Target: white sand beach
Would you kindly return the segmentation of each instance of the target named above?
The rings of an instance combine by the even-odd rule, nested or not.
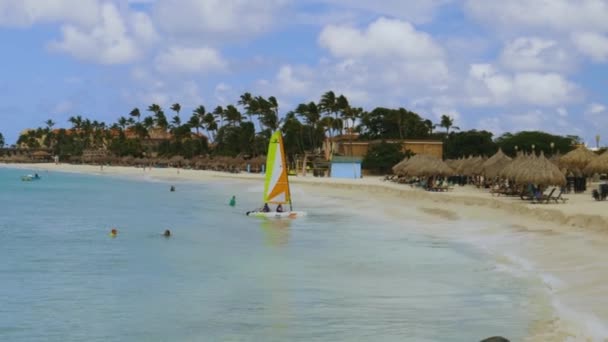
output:
[[[381,177],[368,177],[356,180],[304,177],[289,178],[296,189],[346,198],[353,207],[399,220],[407,218],[401,207],[418,208],[416,219],[422,222],[454,222],[454,229],[435,229],[420,225],[419,229],[426,234],[465,242],[482,249],[497,260],[497,268],[542,281],[553,304],[549,316],[535,322],[529,341],[608,341],[608,296],[608,271],[603,263],[608,255],[608,203],[595,201],[589,193],[564,195],[569,200],[564,204],[528,204],[517,198],[491,196],[487,191],[468,186],[458,187],[448,193],[432,193],[402,185],[383,181]],[[53,171],[154,178],[163,180],[190,181],[207,181],[232,179],[242,181],[263,181],[260,174],[235,174],[167,168],[142,169],[131,167],[107,167],[61,164],[12,164],[5,167]],[[459,221],[476,222],[470,225],[457,225]],[[446,227],[446,225],[428,225],[432,227]]]

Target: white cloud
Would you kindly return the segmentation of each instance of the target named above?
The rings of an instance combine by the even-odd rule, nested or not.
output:
[[[502,65],[510,69],[518,71],[562,71],[570,69],[573,62],[567,52],[559,46],[558,42],[554,40],[535,37],[520,37],[512,41],[508,42],[502,52],[500,59]]]
[[[608,60],[608,38],[604,35],[596,33],[590,32],[583,33],[576,33],[572,35],[572,39],[575,45],[579,50],[580,52],[598,62],[603,62]]]
[[[98,0],[0,0],[0,26],[28,27],[41,22],[66,22],[86,26],[90,26],[96,23],[99,19],[100,7]]]
[[[198,72],[202,73],[204,72],[221,71],[227,69],[227,64],[217,50],[206,47],[197,48],[181,47],[171,47],[157,55],[155,62],[156,69],[162,72]]]
[[[331,25],[324,28],[320,35],[319,40],[321,46],[328,49],[335,57],[363,57],[386,58],[402,58],[416,60],[421,60],[429,58],[434,59],[443,57],[443,52],[440,46],[434,42],[431,35],[418,31],[408,22],[384,18],[380,18],[371,24],[365,31],[361,31],[356,28],[345,26],[337,26]]]
[[[608,3],[604,0],[537,0],[533,1],[527,0],[494,1],[482,0],[467,0],[465,6],[467,13],[481,21],[485,22],[494,27],[500,27],[510,32],[532,30],[546,30],[559,32],[586,31],[608,31]]]
[[[341,7],[348,10],[355,9],[364,12],[390,16],[410,21],[416,23],[425,23],[431,20],[438,8],[447,3],[451,2],[451,0],[410,0],[406,1],[400,0],[384,0],[380,1],[358,0],[323,0],[324,3]]]
[[[177,4],[172,0],[157,0],[154,9],[156,19],[165,31],[177,35],[193,35],[200,39],[200,35],[206,35],[205,39],[214,39],[219,35],[244,37],[258,34],[267,31],[276,20],[274,16],[287,4],[288,0],[258,0],[254,1],[246,0],[182,0]]]
[[[339,72],[345,68],[349,69],[348,74],[359,74],[359,81],[371,81],[369,77],[376,78],[381,84],[397,86],[414,83],[429,86],[436,86],[438,82],[443,85],[448,77],[448,68],[444,60],[444,51],[433,39],[429,34],[417,30],[408,22],[384,18],[379,18],[363,30],[350,26],[342,26],[330,25],[324,28],[319,37],[319,44],[328,50],[334,58],[341,59],[337,62],[335,70]]]
[[[52,114],[66,114],[74,108],[74,104],[70,101],[65,100],[56,104],[54,108],[51,111]]]
[[[476,105],[492,105],[523,104],[545,106],[551,106],[569,102],[577,98],[578,92],[578,87],[567,80],[561,75],[556,73],[544,73],[530,72],[516,73],[512,75],[500,71],[488,64],[473,64],[470,68],[470,79],[467,83],[471,104]]]
[[[141,56],[145,43],[151,43],[155,38],[155,31],[146,15],[142,13],[134,13],[130,23],[123,17],[116,6],[111,3],[104,3],[101,8],[101,18],[99,23],[88,29],[69,24],[62,27],[62,40],[49,43],[51,50],[67,53],[81,60],[90,61],[106,64],[118,64],[130,62]]]
[[[297,79],[294,75],[292,66],[286,65],[281,67],[278,73],[276,78],[278,82],[279,87],[283,93],[287,93],[298,94],[306,94],[310,89],[310,83],[301,79]]]
[[[591,103],[588,108],[588,112],[592,114],[597,114],[604,113],[606,109],[607,108],[603,105],[598,103]]]
[[[527,131],[538,130],[548,132],[555,134],[580,134],[581,130],[577,128],[570,122],[566,119],[546,112],[538,109],[528,109],[530,110],[513,111],[493,116],[487,116],[480,119],[476,126],[491,131],[497,136],[506,132]]]

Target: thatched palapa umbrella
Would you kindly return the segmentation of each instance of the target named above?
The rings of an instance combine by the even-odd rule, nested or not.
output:
[[[569,170],[581,170],[585,168],[591,161],[597,158],[596,154],[589,150],[584,146],[580,146],[574,150],[569,152],[560,158],[560,166],[568,169]]]
[[[476,157],[470,156],[459,164],[456,170],[456,174],[466,176],[472,176],[481,174],[481,167],[485,160],[479,156]]]
[[[415,155],[402,165],[396,172],[398,175],[405,176],[423,177],[424,176],[447,176],[451,175],[455,172],[441,160],[435,157],[428,155]]]
[[[587,164],[587,165],[583,170],[585,174],[592,175],[598,173],[596,174],[607,173],[608,171],[608,151],[606,151],[598,157],[593,160]]]
[[[490,158],[484,162],[481,166],[482,173],[488,178],[494,178],[499,177],[499,173],[508,165],[512,162],[512,159],[504,154],[500,148],[496,153]]]
[[[501,174],[506,177],[515,181],[515,183],[522,185],[531,183],[532,184],[547,186],[552,185],[562,186],[566,184],[566,179],[564,175],[559,169],[558,167],[545,158],[543,152],[541,152],[540,156],[532,155],[519,157],[506,167]]]

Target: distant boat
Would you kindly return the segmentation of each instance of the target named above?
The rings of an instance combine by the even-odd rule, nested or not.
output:
[[[260,209],[245,213],[249,216],[285,218],[295,218],[307,215],[301,211],[293,211],[289,182],[287,171],[287,165],[282,136],[279,130],[271,136],[268,149],[266,165],[266,169],[264,191],[263,197],[266,204],[284,205],[289,204],[289,210],[285,210],[281,212],[264,211]]]

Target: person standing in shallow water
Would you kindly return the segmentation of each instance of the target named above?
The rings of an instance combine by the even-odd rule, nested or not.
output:
[[[171,236],[171,233],[169,229],[166,229],[163,234],[163,236],[167,238]]]
[[[229,203],[230,206],[233,207],[236,205],[236,197],[233,195]]]

